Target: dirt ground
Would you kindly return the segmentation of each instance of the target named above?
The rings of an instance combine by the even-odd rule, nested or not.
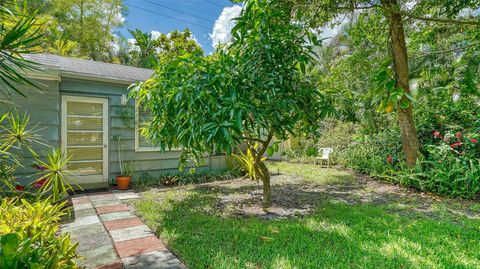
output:
[[[285,172],[280,169],[273,172],[271,178],[272,206],[267,209],[262,208],[262,189],[261,182],[254,182],[248,179],[240,178],[232,180],[157,190],[159,193],[183,189],[213,193],[217,194],[216,211],[229,216],[254,216],[267,219],[282,218],[291,218],[311,213],[320,203],[333,202],[343,202],[349,204],[365,204],[386,207],[388,211],[410,215],[419,214],[433,218],[439,218],[446,215],[473,218],[480,218],[480,201],[457,199],[437,196],[429,193],[425,193],[372,179],[367,176],[340,167],[332,169],[320,168],[325,170],[326,177],[338,177],[333,180],[321,180],[317,183],[315,179],[306,180],[302,175]],[[344,181],[341,177],[346,177]]]

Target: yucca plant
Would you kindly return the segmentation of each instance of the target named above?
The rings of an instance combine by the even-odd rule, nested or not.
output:
[[[67,196],[69,191],[74,191],[73,185],[81,190],[81,187],[75,182],[73,177],[66,171],[67,162],[71,159],[65,155],[60,148],[53,150],[49,151],[46,157],[46,161],[43,161],[37,157],[36,165],[43,168],[43,171],[38,173],[39,178],[33,183],[39,185],[40,197],[50,195],[54,202],[56,202]],[[72,181],[72,184],[68,181]]]
[[[6,187],[6,191],[9,193],[15,192],[16,179],[14,176],[14,172],[19,168],[24,167],[22,161],[22,156],[28,153],[35,157],[39,156],[32,147],[35,144],[47,146],[38,134],[39,129],[35,126],[30,128],[28,125],[30,116],[26,115],[21,116],[13,113],[4,113],[0,118],[0,182]],[[0,192],[6,195],[4,188],[0,188]]]
[[[12,113],[5,113],[2,117],[4,124],[0,125],[0,151],[6,152],[12,149],[21,151],[25,148],[27,150],[35,156],[36,154],[32,147],[33,144],[38,144],[48,146],[38,133],[42,129],[39,129],[37,125],[30,127],[29,126],[30,117],[26,114],[21,115]]]

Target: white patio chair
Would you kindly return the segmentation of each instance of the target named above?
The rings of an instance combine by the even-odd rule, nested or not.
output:
[[[330,161],[329,156],[333,151],[333,149],[331,148],[319,148],[318,150],[321,155],[322,156],[315,157],[314,164],[315,165],[317,165],[317,160],[320,160],[320,164],[322,165],[324,160],[325,161],[326,161],[328,168],[330,165]]]

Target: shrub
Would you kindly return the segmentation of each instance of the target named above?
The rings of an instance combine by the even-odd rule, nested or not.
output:
[[[68,160],[60,149],[50,150],[46,157],[46,160],[42,160],[33,148],[34,144],[45,145],[37,134],[37,130],[29,128],[29,120],[28,116],[21,117],[17,115],[7,113],[0,116],[0,194],[2,198],[0,206],[0,268],[77,268],[74,261],[76,257],[76,244],[72,244],[68,235],[56,236],[61,219],[66,213],[66,202],[61,202],[72,188],[68,181],[64,169]],[[19,185],[16,181],[15,172],[26,165],[23,157],[27,154],[32,155],[36,161],[32,165],[40,171],[34,175],[36,179],[33,183],[26,186]]]
[[[43,268],[47,269],[54,268],[79,268],[74,264],[74,259],[77,258],[76,250],[77,244],[72,244],[68,235],[56,236],[60,221],[66,213],[65,202],[54,204],[48,199],[31,203],[24,199],[12,198],[14,199],[4,198],[1,203],[0,208],[0,268]]]
[[[38,130],[34,127],[29,129],[29,117],[26,115],[21,116],[11,113],[4,113],[0,118],[0,184],[3,185],[0,189],[0,196],[23,196],[27,194],[31,196],[35,196],[39,199],[51,196],[54,202],[58,201],[66,197],[73,189],[67,178],[74,179],[64,171],[69,158],[59,149],[50,149],[38,135]],[[22,186],[18,184],[14,173],[19,169],[25,167],[24,155],[31,154],[36,159],[31,165],[39,170],[32,185]],[[39,155],[33,148],[34,145],[46,146],[48,149],[46,160],[42,160]]]
[[[478,135],[463,135],[459,133],[447,134],[433,133],[432,136],[438,136],[436,144],[428,144],[423,147],[423,158],[419,160],[416,166],[412,168],[406,166],[402,161],[400,145],[392,141],[400,141],[393,136],[394,132],[384,131],[373,136],[364,136],[349,145],[345,152],[344,165],[351,167],[361,172],[405,186],[415,187],[420,190],[457,197],[472,198],[480,194],[480,160]]]
[[[377,177],[382,177],[394,167],[399,164],[399,160],[403,159],[401,148],[400,138],[396,129],[388,129],[373,135],[364,134],[359,130],[352,138],[353,142],[347,145],[340,154],[343,157],[338,161],[342,164]]]
[[[301,141],[302,149],[297,151],[290,151],[285,154],[291,161],[314,161],[307,154],[308,147],[332,147],[335,151],[332,157],[335,163],[350,167],[360,172],[404,186],[413,187],[419,190],[457,197],[470,198],[476,197],[480,192],[480,137],[473,118],[465,115],[463,125],[445,122],[439,125],[432,125],[431,121],[427,119],[420,121],[424,124],[419,127],[423,142],[422,156],[415,167],[408,167],[404,164],[399,132],[396,127],[381,130],[373,134],[351,123],[331,122],[324,123],[324,128],[317,140],[308,139]],[[453,119],[469,113],[459,111],[457,117],[449,108],[448,116],[436,118],[455,120]],[[465,109],[465,106],[457,105],[457,109]],[[434,126],[438,127],[427,132],[426,128],[432,128]]]
[[[145,190],[151,188],[158,187],[173,186],[205,183],[217,181],[230,180],[239,177],[242,173],[236,169],[227,169],[225,170],[216,171],[212,170],[200,171],[199,172],[193,171],[185,173],[179,173],[165,174],[158,177],[154,177],[147,173],[145,173],[135,178],[133,185],[134,188],[140,190]]]

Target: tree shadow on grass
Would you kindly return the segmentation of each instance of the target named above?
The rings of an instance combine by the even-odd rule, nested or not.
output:
[[[465,229],[447,220],[435,220],[425,217],[410,218],[402,215],[389,212],[379,205],[363,203],[350,203],[327,196],[319,198],[319,193],[308,188],[302,189],[292,183],[280,186],[273,185],[274,205],[284,208],[298,208],[287,202],[286,195],[295,200],[297,195],[306,200],[315,200],[308,215],[296,215],[296,217],[263,219],[254,214],[238,216],[229,212],[228,207],[240,201],[236,200],[226,201],[223,197],[253,193],[246,204],[260,201],[256,195],[258,188],[251,184],[243,186],[224,184],[217,184],[213,187],[198,186],[173,193],[167,198],[159,198],[159,192],[147,195],[137,203],[138,212],[146,219],[148,224],[157,227],[158,233],[175,253],[192,268],[436,268],[474,268],[480,266],[478,252],[480,233],[475,229]],[[478,226],[477,220],[467,225]]]
[[[448,199],[440,200],[436,197],[386,183],[360,178],[354,181],[350,180],[341,183],[317,184],[310,181],[306,181],[299,177],[278,173],[272,176],[272,206],[265,211],[261,205],[262,199],[262,184],[243,179],[189,186],[187,189],[192,190],[207,191],[215,194],[218,198],[214,205],[219,210],[228,215],[243,216],[254,216],[262,218],[287,218],[310,214],[320,205],[328,201],[340,202],[352,205],[376,205],[388,208],[389,211],[410,216],[422,215],[435,219],[444,217],[438,211],[440,204],[450,216],[461,217],[480,218],[480,212],[471,212],[461,204],[454,206]],[[337,178],[332,182],[340,182],[343,180]]]

